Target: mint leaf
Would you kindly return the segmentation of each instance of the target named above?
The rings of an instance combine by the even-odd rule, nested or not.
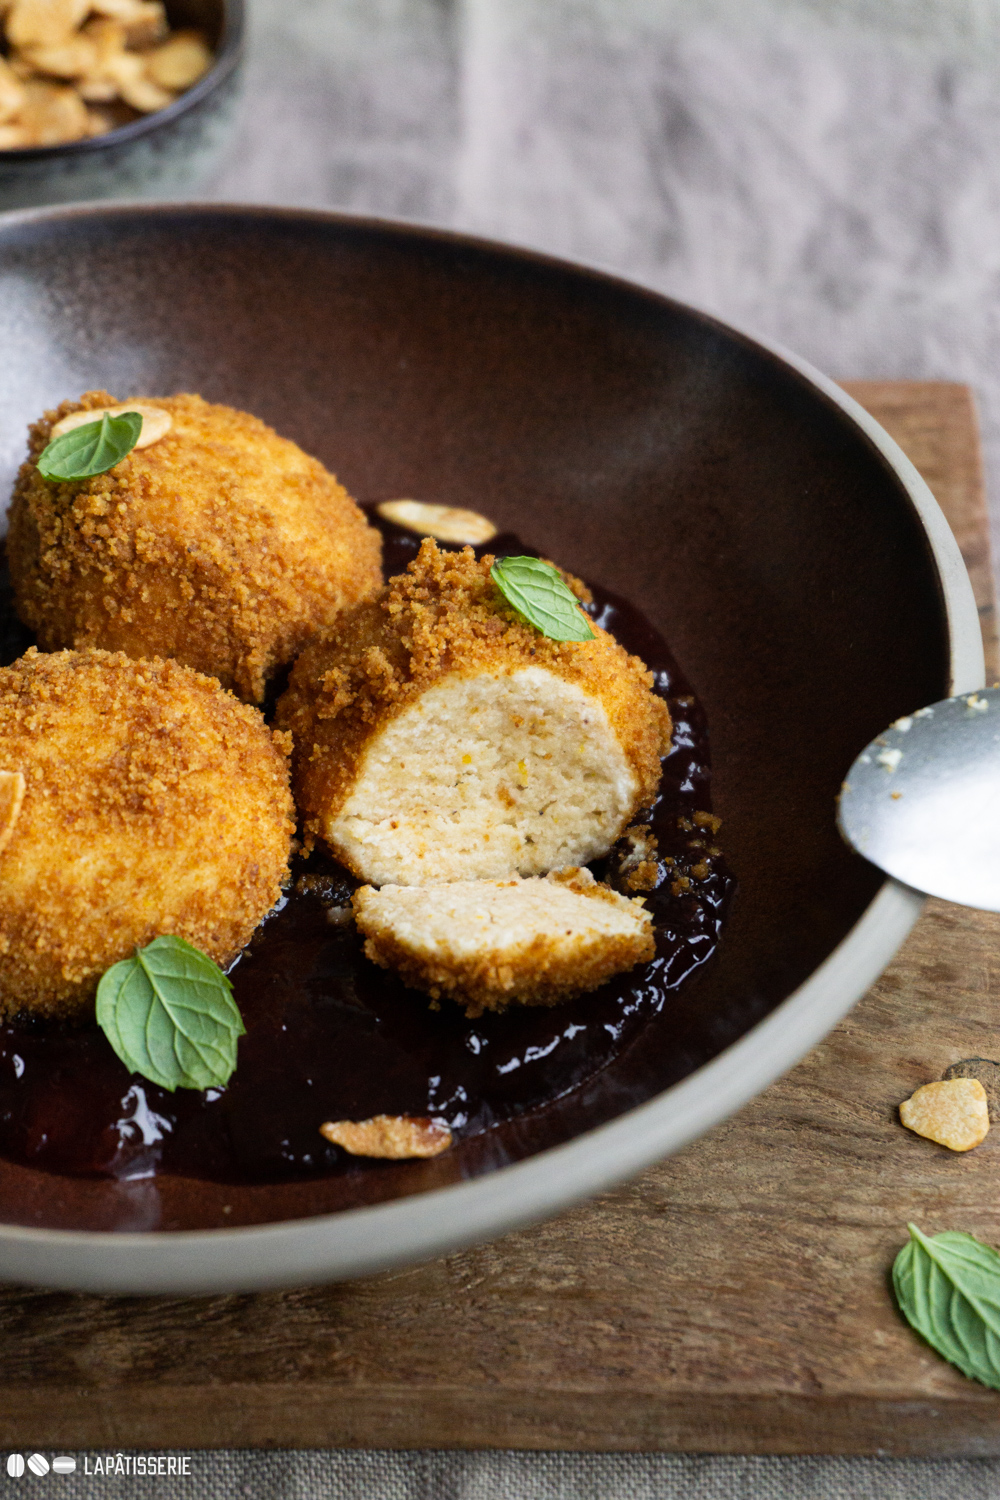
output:
[[[226,1085],[236,1066],[237,1041],[246,1031],[232,994],[232,984],[212,960],[180,937],[166,936],[156,939],[130,959],[114,964],[103,976],[97,989],[96,1018],[120,1060],[129,1068],[171,1092],[179,1087],[197,1089]]]
[[[1000,1391],[1000,1254],[966,1233],[947,1231],[927,1238],[912,1222],[908,1227],[911,1239],[897,1255],[892,1271],[895,1296],[906,1319],[935,1350],[967,1376]]]
[[[143,419],[138,412],[126,412],[111,418],[106,412],[95,421],[72,428],[49,443],[37,460],[38,471],[44,479],[58,482],[85,479],[108,471],[132,451],[141,435]]]
[[[558,641],[586,641],[595,638],[595,633],[583,614],[576,598],[555,568],[539,559],[525,556],[499,558],[491,567],[490,576],[521,619],[549,638]]]

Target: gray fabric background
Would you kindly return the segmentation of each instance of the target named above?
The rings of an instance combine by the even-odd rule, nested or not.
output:
[[[1000,0],[249,0],[254,27],[246,106],[228,164],[209,187],[212,197],[330,206],[434,221],[606,265],[791,347],[834,377],[940,378],[970,381],[979,394],[991,474],[1000,468]]]
[[[601,263],[789,345],[835,377],[947,378],[971,381],[980,398],[990,471],[1000,473],[1000,0],[251,0],[252,49],[241,123],[226,165],[207,189],[209,197],[338,207],[439,222]],[[984,1459],[952,1462],[498,1453],[195,1453],[189,1480],[0,1479],[0,1495],[90,1496],[113,1492],[168,1497],[329,1497],[333,1500],[657,1500],[683,1496],[687,1500],[980,1500],[1000,1496],[1000,1466]]]

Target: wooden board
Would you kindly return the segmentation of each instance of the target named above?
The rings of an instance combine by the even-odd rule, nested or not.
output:
[[[274,1446],[473,1447],[1000,1455],[1000,1395],[965,1380],[918,1342],[894,1311],[885,1277],[911,1218],[930,1231],[959,1227],[1000,1245],[1000,1128],[969,1155],[955,1156],[902,1130],[895,1113],[899,1101],[962,1056],[1000,1056],[1000,918],[932,902],[895,963],[849,1017],[803,1063],[708,1137],[626,1185],[535,1229],[424,1266],[332,1288],[205,1300],[96,1298],[9,1289],[0,1292],[0,1447],[82,1448]],[[991,674],[997,666],[985,516],[972,405],[967,389],[949,384],[867,384],[849,388],[903,443],[944,504],[969,561],[987,630]]]

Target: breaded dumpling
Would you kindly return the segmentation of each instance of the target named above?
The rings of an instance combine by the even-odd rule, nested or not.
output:
[[[653,958],[655,950],[652,921],[640,898],[629,899],[596,882],[588,870],[570,868],[541,878],[469,881],[419,887],[395,885],[359,888],[353,899],[357,925],[366,938],[365,954],[377,964],[397,970],[407,985],[424,990],[436,999],[446,995],[464,1006],[469,1017],[515,1004],[549,1006],[596,988],[613,975]]]
[[[148,446],[139,445],[110,471],[83,481],[52,483],[41,478],[35,464],[57,421],[82,410],[97,412],[112,405],[112,398],[100,390],[64,403],[30,428],[30,457],[21,468],[13,495],[8,552],[18,611],[45,649],[96,646],[138,657],[169,656],[218,679],[248,701],[262,701],[267,678],[347,609],[381,588],[381,538],[341,486],[319,462],[251,415],[189,395],[140,399],[139,404],[169,413],[169,431]]]
[[[285,737],[269,731],[258,711],[238,701],[212,680],[172,661],[140,661],[96,650],[42,655],[33,648],[12,666],[0,670],[0,770],[23,778],[23,794],[0,852],[0,1017],[24,1011],[67,1016],[91,1012],[96,985],[106,969],[163,933],[183,937],[225,967],[279,897],[287,872],[294,811],[289,790]]]
[[[535,874],[588,861],[605,853],[638,809],[654,801],[671,730],[666,706],[651,690],[651,674],[596,625],[593,641],[559,643],[521,622],[489,576],[492,558],[442,551],[427,539],[406,572],[391,580],[383,594],[348,617],[340,634],[307,648],[297,663],[278,710],[279,723],[294,732],[293,785],[308,841],[320,836],[355,875],[374,885],[424,883]]]

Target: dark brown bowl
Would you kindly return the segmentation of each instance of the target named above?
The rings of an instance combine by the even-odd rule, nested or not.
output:
[[[0,226],[0,480],[8,482],[23,454],[25,424],[42,409],[89,386],[121,393],[190,391],[252,411],[326,462],[362,501],[408,494],[476,508],[641,607],[666,636],[709,713],[717,804],[741,890],[716,961],[681,993],[668,1048],[652,1059],[633,1049],[614,1064],[597,1101],[585,1090],[429,1163],[399,1166],[347,1200],[340,1179],[238,1189],[168,1177],[133,1183],[60,1179],[0,1162],[0,1277],[99,1290],[219,1290],[357,1273],[499,1232],[618,1179],[702,1131],[766,1084],[824,1034],[880,971],[916,916],[920,901],[848,851],[836,833],[833,799],[856,750],[898,714],[982,683],[977,617],[956,547],[926,487],[878,426],[822,377],[695,311],[603,274],[446,233],[325,214],[163,205],[10,216]]]

